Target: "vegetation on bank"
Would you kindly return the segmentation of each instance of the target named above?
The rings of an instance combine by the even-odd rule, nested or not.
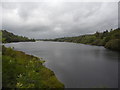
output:
[[[57,79],[54,73],[54,72],[47,68],[43,65],[44,61],[40,58],[36,57],[32,55],[25,54],[24,52],[18,51],[15,50],[11,48],[7,48],[4,46],[2,46],[2,77],[3,75],[2,80],[2,87],[5,88],[64,88],[64,85],[59,81]]]
[[[2,43],[6,43],[15,42],[24,42],[31,41],[35,41],[35,39],[30,39],[26,37],[15,35],[14,34],[9,32],[5,30],[1,30],[2,34]]]
[[[104,47],[109,49],[114,50],[120,51],[120,28],[113,30],[112,29],[109,31],[107,30],[103,32],[96,32],[95,34],[87,35],[83,35],[75,37],[67,37],[52,39],[42,39],[45,41],[54,41],[65,42],[69,42],[80,43],[94,45],[100,46],[104,46]]]

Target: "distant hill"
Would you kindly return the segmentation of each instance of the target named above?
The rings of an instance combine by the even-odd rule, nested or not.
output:
[[[108,30],[101,32],[96,32],[95,34],[85,35],[78,36],[74,37],[67,37],[52,39],[43,39],[43,41],[53,41],[64,42],[68,42],[79,43],[92,45],[103,46],[106,48],[113,50],[120,51],[120,28],[113,30],[111,29],[109,32]]]
[[[22,42],[31,41],[35,41],[35,39],[30,39],[26,37],[16,35],[12,33],[5,30],[1,30],[2,32],[2,43],[6,43],[15,42]]]

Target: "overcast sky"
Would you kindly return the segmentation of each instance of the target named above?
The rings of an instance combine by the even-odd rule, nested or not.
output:
[[[14,33],[19,35],[26,36],[32,38],[52,38],[70,36],[75,36],[85,34],[89,34],[94,33],[97,31],[103,31],[107,29],[116,28],[118,27],[118,3],[116,2],[62,2],[58,0],[53,0],[49,2],[3,2],[2,5],[2,15],[3,13],[2,20],[2,29],[6,29],[6,30]]]

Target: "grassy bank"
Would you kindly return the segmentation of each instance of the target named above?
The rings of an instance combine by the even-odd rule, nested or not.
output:
[[[32,55],[25,54],[24,52],[14,50],[11,48],[7,48],[4,46],[2,46],[2,75],[3,81],[2,79],[3,88],[64,88],[64,85],[59,81],[58,80],[55,75],[54,72],[47,68],[42,64],[45,62],[41,60],[43,59],[34,56]]]
[[[108,49],[119,51],[120,51],[120,29],[118,28],[119,29],[112,30],[112,28],[109,32],[108,30],[101,32],[96,32],[95,34],[85,35],[78,36],[74,37],[67,37],[52,39],[43,39],[43,41],[53,41],[64,42],[68,42],[79,43],[92,45],[103,46]]]

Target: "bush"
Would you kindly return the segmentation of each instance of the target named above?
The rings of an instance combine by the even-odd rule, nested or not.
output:
[[[114,40],[110,40],[110,41],[106,43],[105,48],[111,49],[114,50],[120,50],[120,39],[112,39]]]

